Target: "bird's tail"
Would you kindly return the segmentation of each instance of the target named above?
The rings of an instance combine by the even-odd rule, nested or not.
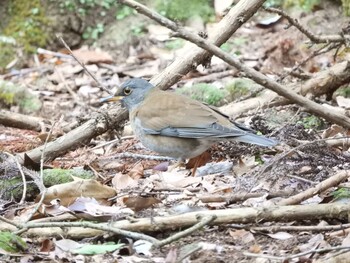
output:
[[[247,135],[239,136],[235,137],[235,140],[241,142],[254,144],[262,146],[269,147],[277,145],[278,142],[272,139],[266,138],[266,137],[253,134],[245,134]]]

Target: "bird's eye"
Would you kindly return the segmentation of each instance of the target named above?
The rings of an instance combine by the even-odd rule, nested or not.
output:
[[[125,95],[130,95],[132,91],[133,90],[129,87],[126,87],[126,89],[125,87],[123,91]]]

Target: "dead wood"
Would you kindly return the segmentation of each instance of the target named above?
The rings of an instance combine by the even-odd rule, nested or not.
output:
[[[300,95],[266,76],[241,62],[238,58],[232,56],[210,42],[194,34],[170,20],[152,11],[145,6],[132,0],[122,0],[121,2],[133,8],[164,26],[176,32],[175,35],[196,44],[200,47],[208,51],[221,59],[230,65],[245,73],[247,77],[253,80],[257,83],[273,91],[299,105],[305,108],[312,113],[334,123],[350,128],[350,118],[336,112],[330,112],[321,105]]]
[[[334,187],[349,177],[350,174],[349,171],[342,171],[321,182],[314,187],[308,189],[300,193],[285,199],[281,200],[278,204],[279,205],[291,205],[300,203],[305,200],[332,187]]]
[[[0,124],[1,124],[7,127],[13,127],[23,129],[33,130],[37,131],[41,131],[43,127],[43,119],[36,117],[25,115],[18,113],[11,112],[4,110],[0,110]]]
[[[335,219],[340,220],[347,219],[350,211],[350,204],[346,203],[332,203],[330,204],[316,204],[288,206],[279,206],[267,207],[226,209],[218,210],[210,210],[198,212],[191,212],[178,215],[161,217],[145,218],[141,218],[131,222],[127,220],[123,220],[112,223],[104,224],[96,224],[96,228],[108,225],[109,227],[137,232],[148,232],[172,230],[183,228],[190,227],[198,223],[198,216],[205,217],[215,216],[216,218],[210,225],[233,224],[242,224],[271,221],[282,222],[286,222],[302,220],[329,219]],[[58,227],[59,223],[54,222],[42,223],[38,223],[34,220],[24,226],[30,229],[26,232],[28,236],[33,237],[38,236],[43,237],[64,236],[68,238],[79,238],[90,237],[103,234],[103,231],[95,229],[79,227],[69,227],[67,222],[61,222],[63,228]],[[15,226],[2,221],[0,224],[0,231],[16,231]]]
[[[286,89],[291,89],[304,96],[309,93],[315,96],[327,95],[328,96],[345,84],[350,82],[350,63],[346,61],[333,65],[333,66],[323,71],[313,74],[311,78],[303,82],[299,82],[295,84],[286,85]],[[265,108],[271,106],[291,104],[293,102],[280,96],[276,93],[270,90],[264,90],[258,97],[250,98],[243,101],[230,103],[219,108],[221,111],[230,116],[239,116],[248,111],[260,108]],[[345,110],[338,108],[338,114],[344,114]],[[332,111],[335,109],[333,106]]]
[[[83,143],[87,143],[93,138],[105,132],[127,118],[128,116],[126,110],[115,107],[104,114],[102,113],[98,114],[82,125],[54,141],[47,144],[46,151],[46,158],[52,159]],[[192,44],[183,54],[183,56],[178,56],[173,63],[169,65],[166,69],[151,80],[152,83],[162,89],[166,89],[174,84],[184,75],[208,58],[208,52]],[[217,26],[216,34],[210,38],[211,42],[219,46],[222,44],[246,21],[260,8],[264,1],[260,0],[242,0],[232,8],[228,14],[223,18]],[[27,154],[33,161],[39,161],[43,146],[42,146],[27,152]],[[19,157],[23,160],[23,154]]]
[[[103,133],[114,126],[118,123],[127,118],[127,112],[119,107],[111,108],[106,114],[101,113],[93,117],[82,125],[78,127],[66,134],[51,142],[46,145],[45,155],[46,159],[52,159],[66,152],[70,149],[73,149],[80,145],[84,143],[88,143],[91,139]],[[39,161],[43,150],[44,146],[38,147],[25,153],[34,161]],[[23,160],[24,152],[18,156]]]

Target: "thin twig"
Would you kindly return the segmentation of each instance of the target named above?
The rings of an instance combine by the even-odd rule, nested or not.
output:
[[[13,221],[10,220],[0,215],[0,221],[2,221],[13,226],[14,226],[19,229],[20,227],[21,229],[21,225],[18,224]]]
[[[273,160],[268,164],[259,172],[258,176],[260,176],[262,175],[274,165],[276,165],[283,159],[288,156],[289,156],[296,151],[306,146],[321,142],[325,142],[329,140],[333,140],[336,138],[325,138],[323,139],[319,139],[304,143],[298,146],[293,148],[287,152],[284,153]],[[336,139],[345,139],[345,138],[349,139],[350,137],[348,136],[342,136],[344,137],[339,137]]]
[[[79,63],[92,79],[94,79],[97,84],[105,91],[112,95],[112,94],[111,90],[108,89],[99,81],[98,80],[86,67],[84,63],[79,60],[73,53],[69,46],[66,43],[62,37],[63,36],[57,36],[58,38],[69,52],[72,57]]]
[[[3,152],[6,154],[10,157],[15,161],[18,168],[22,177],[23,184],[23,188],[22,197],[19,203],[19,204],[23,204],[25,200],[27,191],[27,184],[26,180],[22,167],[18,161],[16,157],[11,154],[7,152]]]
[[[287,19],[290,24],[294,26],[301,32],[311,40],[312,42],[317,43],[326,43],[335,42],[340,43],[338,42],[344,43],[345,39],[349,39],[350,37],[349,35],[343,35],[339,33],[340,34],[334,35],[320,35],[318,36],[314,34],[308,30],[299,23],[297,19],[293,18],[283,11],[279,9],[270,7],[266,7],[265,10],[269,12],[276,13],[283,17]]]
[[[349,177],[350,173],[349,172],[345,170],[346,171],[343,170],[332,176],[323,181],[322,181],[313,187],[306,190],[295,195],[282,200],[277,203],[277,205],[293,205],[298,204],[303,201],[306,200],[311,197],[328,189],[337,185]]]
[[[25,221],[25,223],[29,222],[34,215],[38,210],[42,204],[44,200],[47,190],[44,184],[44,178],[43,180],[44,175],[43,174],[44,160],[46,147],[49,139],[52,135],[55,124],[56,126],[57,121],[54,121],[48,133],[44,143],[44,147],[41,154],[40,163],[40,175],[39,186],[41,194],[41,197],[39,201],[29,215]]]
[[[328,52],[332,50],[333,49],[337,48],[342,44],[336,43],[332,43],[334,44],[327,44],[314,51],[308,56],[294,66],[293,67],[293,68],[279,78],[278,81],[280,81],[284,80],[287,76],[301,68],[301,66],[302,66],[313,58],[315,58],[315,57]]]
[[[37,228],[67,227],[79,227],[95,229],[110,232],[135,239],[141,239],[146,240],[150,242],[156,246],[159,242],[160,241],[148,235],[143,234],[141,233],[133,232],[125,230],[112,227],[108,225],[96,224],[97,223],[87,222],[60,222],[38,223],[29,223],[31,222],[22,225],[22,227],[26,229]]]
[[[240,225],[236,226],[231,225],[232,228],[244,229],[249,230],[263,232],[273,233],[283,231],[297,231],[304,232],[302,231],[312,232],[316,232],[331,231],[342,230],[347,228],[350,227],[350,223],[346,223],[348,224],[335,225],[317,226],[290,226],[286,225],[276,226],[262,226],[260,227]]]
[[[319,249],[315,249],[307,251],[292,255],[284,257],[275,256],[271,255],[263,254],[258,254],[247,252],[243,252],[244,255],[252,257],[255,257],[260,258],[258,257],[265,258],[274,260],[278,260],[282,262],[287,262],[292,259],[301,257],[309,254],[320,253],[332,252],[333,251],[346,250],[343,252],[350,250],[350,246],[339,246],[337,247],[325,248]]]
[[[137,154],[135,153],[125,152],[123,153],[118,153],[113,156],[112,156],[107,157],[107,159],[112,158],[127,158],[142,159],[151,160],[168,161],[172,161],[176,159],[168,157],[163,156],[151,155]],[[104,157],[103,159],[105,159]]]
[[[305,178],[303,178],[299,176],[288,174],[286,176],[294,179],[299,180],[303,182],[307,183],[311,185],[316,185],[317,183],[311,180],[309,180]]]
[[[58,69],[56,70],[55,70],[63,85],[70,94],[75,102],[77,104],[81,106],[85,106],[84,103],[81,102],[78,96],[71,88],[67,83],[67,82],[64,77],[60,70]]]
[[[145,6],[133,0],[120,0],[118,1],[129,6],[137,10],[138,12],[143,14],[156,21],[162,25],[176,32],[176,35],[193,43],[220,58],[227,63],[244,72],[248,78],[252,79],[257,83],[296,103],[305,108],[312,113],[322,117],[331,122],[350,128],[350,118],[337,112],[332,112],[326,109],[321,105],[303,96],[271,79],[262,73],[244,64],[236,57],[223,51],[217,46],[202,38],[196,34],[192,33],[185,28],[151,10]]]
[[[214,215],[210,216],[206,216],[202,218],[198,218],[201,220],[198,223],[189,228],[185,230],[175,234],[169,237],[158,242],[157,247],[161,247],[165,245],[169,244],[173,242],[191,234],[195,231],[196,231],[202,228],[206,225],[207,225],[216,219],[216,216]]]

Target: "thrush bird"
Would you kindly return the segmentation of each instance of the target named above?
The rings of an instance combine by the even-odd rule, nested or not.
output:
[[[182,95],[167,91],[163,91],[155,87],[147,81],[139,78],[134,78],[127,81],[120,86],[114,96],[104,99],[104,101],[121,101],[129,112],[129,116],[132,128],[136,136],[142,143],[146,147],[164,156],[176,158],[182,160],[192,158],[198,156],[218,141],[231,140],[263,146],[272,146],[276,145],[276,141],[265,137],[254,134],[251,130],[237,123],[230,121],[228,117],[215,108]]]

